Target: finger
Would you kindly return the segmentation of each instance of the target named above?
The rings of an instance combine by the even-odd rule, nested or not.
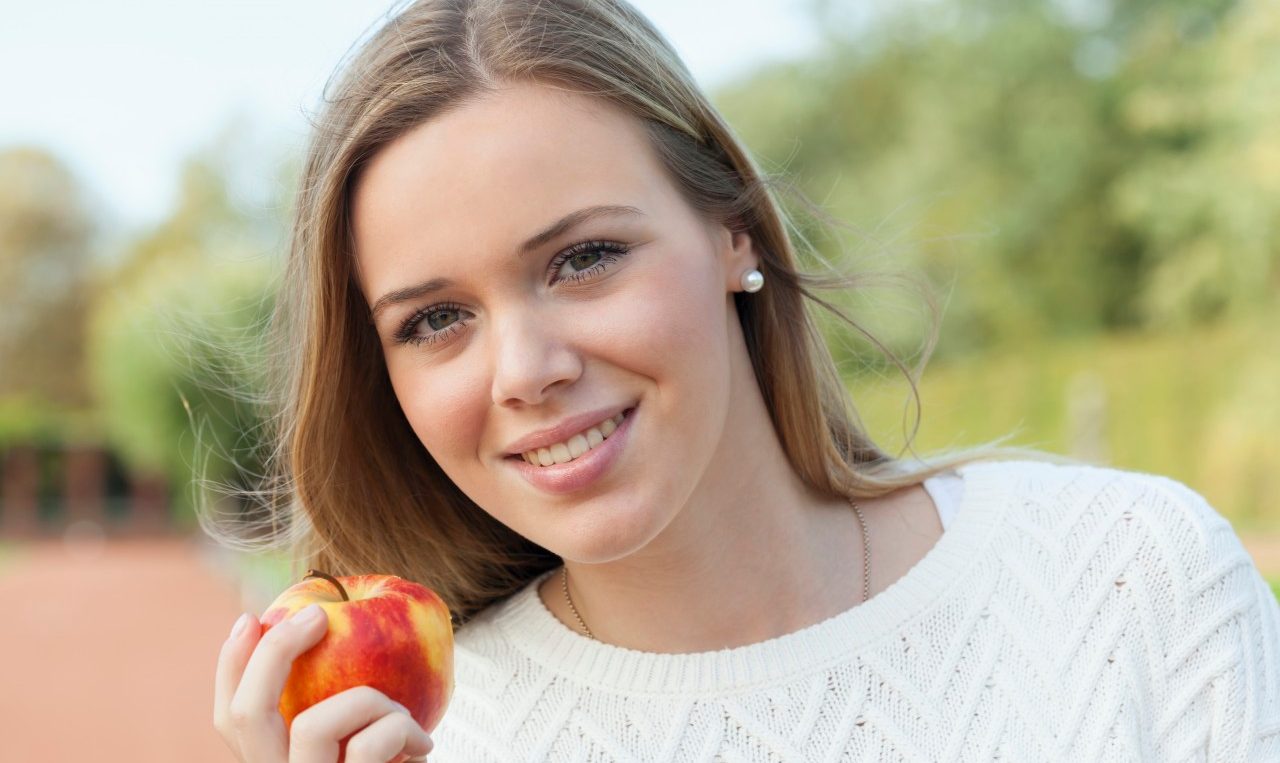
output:
[[[279,734],[279,739],[272,739],[269,748],[276,749],[285,743],[283,722],[278,711],[281,694],[294,660],[313,646],[323,637],[327,628],[327,617],[321,606],[312,604],[290,618],[270,628],[258,641],[249,657],[238,686],[230,702],[229,713],[232,724],[242,737]]]
[[[229,731],[229,705],[243,674],[247,662],[259,637],[260,624],[254,616],[244,613],[235,623],[230,634],[220,648],[215,674],[214,715],[214,726],[221,732]]]
[[[379,719],[354,735],[347,743],[345,760],[349,763],[386,763],[399,759],[404,753],[415,757],[427,755],[432,749],[431,739],[406,712],[394,712]]]
[[[407,723],[406,728],[420,739],[429,739],[403,706],[387,697],[384,693],[367,686],[359,686],[338,693],[310,707],[295,718],[290,733],[291,760],[297,763],[305,762],[330,763],[338,758],[339,741],[352,735],[373,724],[379,723],[389,716],[401,716]],[[391,754],[379,759],[379,763],[386,763],[401,749],[397,747]],[[351,750],[348,742],[346,761],[352,761]]]

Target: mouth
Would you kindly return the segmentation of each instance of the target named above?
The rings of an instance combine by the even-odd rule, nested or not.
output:
[[[516,475],[536,490],[547,495],[564,496],[580,494],[601,482],[625,456],[630,446],[631,432],[635,425],[637,405],[621,412],[621,423],[606,437],[600,428],[595,434],[577,434],[570,438],[569,443],[558,443],[550,448],[537,450],[538,460],[536,464],[530,462],[532,454],[527,453],[508,456],[504,461]],[[557,464],[551,452],[553,448],[559,456],[569,455],[569,460]],[[580,436],[589,447],[574,458],[573,453],[582,449],[583,442],[574,440]],[[603,439],[593,447],[590,442],[598,436]],[[543,460],[551,460],[550,465],[542,466]]]
[[[505,458],[512,461],[523,461],[533,468],[542,469],[570,464],[583,458],[600,448],[614,436],[636,409],[638,405],[626,409],[614,416],[597,423],[571,436],[565,440],[545,447],[541,447],[518,454],[509,454]]]

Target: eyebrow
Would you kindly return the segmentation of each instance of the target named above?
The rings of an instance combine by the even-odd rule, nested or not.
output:
[[[599,217],[627,215],[644,217],[644,213],[636,207],[621,205],[597,205],[571,212],[528,239],[517,250],[519,256],[524,256],[542,247],[576,227]],[[447,278],[434,278],[423,282],[388,292],[377,300],[371,310],[371,320],[376,318],[381,311],[393,305],[419,298],[427,294],[453,286],[454,282]]]

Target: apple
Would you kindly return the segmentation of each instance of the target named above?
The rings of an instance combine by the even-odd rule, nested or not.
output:
[[[294,661],[280,699],[279,710],[288,728],[299,713],[322,700],[347,689],[363,685],[374,688],[405,707],[426,732],[430,733],[442,718],[453,691],[453,631],[449,609],[432,589],[393,575],[377,574],[335,577],[310,569],[304,579],[282,592],[261,617],[264,632],[310,604],[318,604],[328,615],[328,630],[319,642]]]

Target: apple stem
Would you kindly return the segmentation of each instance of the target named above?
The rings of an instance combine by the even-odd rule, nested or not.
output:
[[[341,596],[343,601],[350,601],[348,594],[338,579],[324,572],[313,569],[309,569],[303,579],[312,578],[312,577],[324,579],[334,585],[337,589]]]

